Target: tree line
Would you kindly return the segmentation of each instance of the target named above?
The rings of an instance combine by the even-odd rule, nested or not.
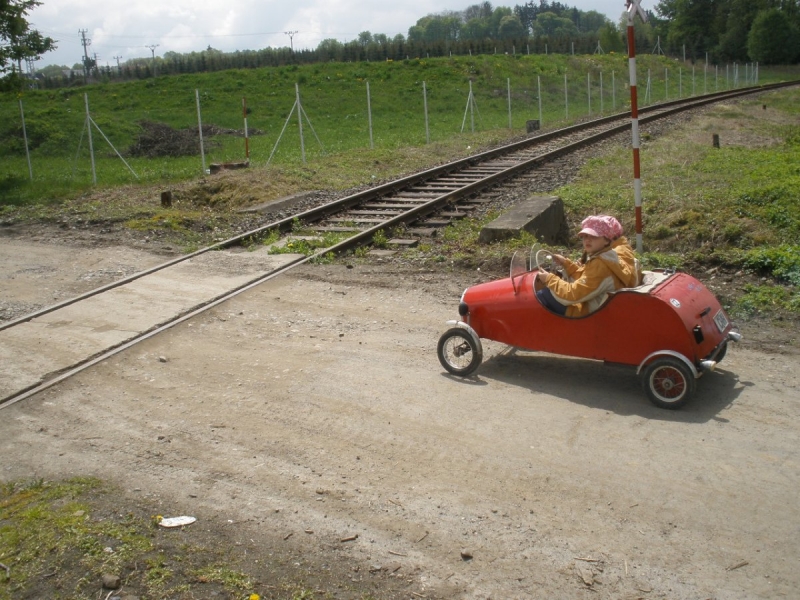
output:
[[[459,11],[446,11],[421,17],[406,35],[390,36],[363,31],[351,42],[325,38],[316,48],[295,51],[288,47],[226,52],[209,47],[205,51],[184,53],[168,52],[160,57],[131,59],[114,67],[80,63],[73,66],[50,66],[40,70],[35,84],[41,87],[58,87],[96,81],[144,79],[154,76],[335,61],[344,62],[390,60],[490,53],[515,54],[625,52],[627,16],[622,10],[618,23],[595,11],[583,11],[557,1],[532,0],[513,8],[492,6],[488,0]],[[637,22],[635,30],[637,52],[652,53],[658,51],[689,60],[705,60],[717,64],[729,61],[756,61],[766,64],[789,64],[800,60],[798,0],[661,0],[648,15],[647,23]],[[21,82],[22,60],[34,60],[55,46],[55,41],[29,28],[25,15],[39,0],[0,0],[0,41],[5,42],[0,53],[0,73],[11,72],[0,81],[0,86],[10,88],[21,83],[33,84],[29,78]]]

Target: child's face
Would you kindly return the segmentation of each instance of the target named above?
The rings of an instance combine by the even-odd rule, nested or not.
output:
[[[595,253],[603,249],[609,242],[608,238],[594,236],[582,233],[581,238],[583,245],[584,251],[589,254]]]

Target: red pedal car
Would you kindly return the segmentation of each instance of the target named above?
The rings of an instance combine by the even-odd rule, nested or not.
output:
[[[614,291],[599,309],[584,318],[569,318],[558,315],[543,307],[534,291],[539,289],[536,274],[552,256],[531,252],[531,267],[527,267],[525,258],[515,254],[512,260],[510,277],[470,287],[463,293],[459,307],[460,320],[447,322],[452,326],[439,339],[437,353],[442,366],[450,373],[463,376],[473,373],[481,363],[483,354],[481,338],[501,342],[516,348],[599,360],[636,367],[648,398],[660,408],[675,409],[684,405],[695,391],[695,381],[706,371],[713,370],[726,354],[728,341],[739,341],[741,337],[714,295],[699,281],[687,274],[663,271],[645,271],[641,286]]]

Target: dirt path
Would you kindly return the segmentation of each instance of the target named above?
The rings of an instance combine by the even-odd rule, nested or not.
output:
[[[92,475],[117,483],[126,493],[121,502],[149,501],[163,506],[163,514],[191,514],[229,534],[252,557],[285,553],[287,569],[334,570],[348,585],[371,580],[376,597],[511,598],[790,598],[800,586],[795,560],[800,551],[798,510],[800,421],[798,358],[731,348],[721,370],[699,380],[697,398],[679,412],[660,411],[647,402],[632,372],[595,363],[531,353],[503,356],[499,345],[489,343],[476,378],[463,380],[445,375],[435,357],[436,340],[455,311],[460,291],[474,280],[404,266],[385,276],[374,266],[315,266],[269,283],[116,357],[46,392],[0,412],[1,480]],[[6,275],[2,301],[10,302],[12,281]],[[54,286],[62,270],[55,267],[45,288]]]

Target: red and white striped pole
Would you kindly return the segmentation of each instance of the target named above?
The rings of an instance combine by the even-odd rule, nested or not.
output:
[[[249,141],[247,121],[247,113],[246,100],[243,96],[242,100],[243,112],[244,128],[245,150],[245,154],[246,160],[249,164]]]
[[[637,80],[636,71],[634,25],[634,15],[638,14],[644,23],[648,18],[639,4],[639,0],[629,0],[626,6],[627,14],[627,30],[631,107],[632,147],[633,151],[634,173],[635,218],[636,236],[636,251],[642,254],[642,201],[640,171],[640,142],[638,118]]]

